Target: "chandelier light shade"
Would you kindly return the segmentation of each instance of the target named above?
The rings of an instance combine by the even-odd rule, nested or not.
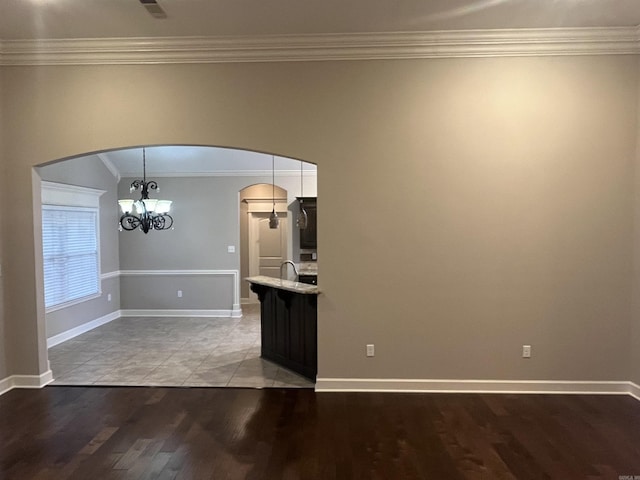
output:
[[[277,214],[275,210],[275,158],[272,154],[272,196],[273,208],[269,218],[269,229],[277,229],[279,225],[279,219]]]
[[[137,179],[132,182],[130,188],[130,193],[140,189],[141,195],[140,200],[126,199],[118,200],[119,205],[122,212],[119,222],[119,230],[132,231],[138,229],[142,231],[146,234],[151,230],[166,230],[172,228],[173,224],[173,219],[169,213],[173,201],[167,200],[149,199],[149,190],[159,191],[159,186],[154,180],[146,181],[146,151],[143,147],[143,180]]]
[[[299,202],[299,210],[298,215],[296,219],[296,224],[299,229],[303,230],[307,228],[308,221],[308,217],[307,213],[304,208],[302,197],[304,197],[303,190],[303,163],[304,162],[300,161],[300,176],[301,192]]]

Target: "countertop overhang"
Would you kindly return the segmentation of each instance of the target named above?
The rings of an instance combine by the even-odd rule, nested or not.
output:
[[[302,294],[316,295],[320,293],[319,288],[315,285],[314,285],[287,280],[282,280],[275,278],[264,276],[254,276],[245,278],[245,280],[251,283],[275,288]]]

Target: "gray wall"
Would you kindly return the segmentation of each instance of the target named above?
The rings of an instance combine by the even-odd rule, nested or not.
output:
[[[139,231],[128,232],[124,231],[119,234],[120,270],[240,270],[240,190],[252,184],[270,182],[271,177],[257,176],[227,177],[154,177],[160,187],[160,192],[150,194],[154,198],[165,198],[173,201],[171,214],[174,219],[174,230],[154,231],[145,234]],[[123,309],[230,309],[233,304],[233,277],[229,275],[198,276],[194,278],[168,273],[162,276],[154,275],[122,276],[121,283]],[[300,182],[298,177],[282,177],[275,182],[287,189],[290,204],[299,193]],[[128,193],[133,178],[124,178],[119,182],[118,191],[120,198],[139,198],[139,193]],[[305,187],[305,193],[316,194],[316,177],[309,175]],[[235,246],[235,253],[228,253],[227,246]],[[183,298],[177,298],[178,289],[183,290]],[[148,157],[148,164],[154,160]]]
[[[439,378],[464,379],[625,380],[630,379],[631,321],[631,286],[634,247],[634,180],[637,136],[638,64],[636,56],[596,56],[182,65],[2,67],[5,152],[4,198],[13,200],[11,232],[4,232],[6,341],[10,346],[12,373],[36,374],[46,369],[46,356],[37,340],[42,318],[35,303],[37,263],[34,254],[30,167],[54,159],[111,148],[159,144],[186,144],[231,146],[301,158],[318,164],[319,234],[322,294],[318,303],[320,378]],[[222,248],[236,238],[226,237],[207,246],[235,265]],[[533,344],[533,358],[525,360],[519,355],[523,343]],[[366,343],[376,343],[376,357],[365,357]]]
[[[106,191],[100,198],[100,218],[99,222],[100,238],[100,266],[102,275],[119,269],[117,217],[115,211],[117,180],[96,155],[81,159],[72,159],[38,168],[37,170],[42,180],[100,189]],[[120,309],[119,286],[118,276],[102,280],[102,296],[69,307],[53,311],[46,314],[47,336],[51,337],[113,312]],[[112,300],[108,301],[108,294],[112,294]]]

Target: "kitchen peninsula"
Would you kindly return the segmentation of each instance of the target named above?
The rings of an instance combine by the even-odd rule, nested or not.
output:
[[[246,277],[252,291],[257,294],[261,304],[261,356],[295,372],[315,382],[317,371],[317,296],[319,292],[318,287],[314,285],[285,280],[264,276]]]

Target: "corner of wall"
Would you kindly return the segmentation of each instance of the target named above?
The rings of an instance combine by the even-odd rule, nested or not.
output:
[[[633,253],[631,303],[632,308],[631,313],[629,357],[629,371],[630,379],[636,386],[640,386],[640,56],[637,61],[636,70],[637,87],[636,108],[636,149],[634,161],[634,176],[633,178],[634,186],[633,190],[634,194],[633,203],[634,220],[633,239]]]

